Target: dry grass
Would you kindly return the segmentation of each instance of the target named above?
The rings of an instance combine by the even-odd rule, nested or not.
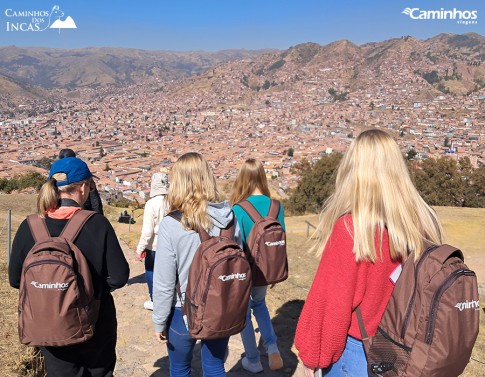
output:
[[[19,194],[15,195],[0,195],[0,294],[2,298],[0,305],[0,337],[2,341],[0,348],[0,376],[22,376],[37,377],[35,371],[40,369],[39,359],[32,348],[20,345],[18,341],[17,328],[17,315],[16,311],[18,295],[18,291],[9,287],[7,276],[7,242],[6,227],[7,209],[12,208],[12,235],[27,214],[35,212],[35,196]],[[317,260],[307,252],[312,243],[306,237],[307,221],[315,225],[319,224],[317,215],[290,217],[286,219],[290,260],[290,276],[287,281],[276,286],[270,296],[279,301],[284,302],[291,300],[304,300],[306,296],[318,264]],[[485,274],[480,274],[478,270],[485,266],[482,262],[485,255],[485,209],[474,209],[439,207],[437,211],[444,226],[448,243],[454,244],[463,250],[467,258],[467,262],[471,268],[477,271],[480,283],[485,283]],[[133,250],[136,246],[141,230],[143,210],[134,211],[135,224],[122,224],[115,222],[123,209],[106,207],[105,211],[117,233]],[[485,365],[485,315],[482,315],[479,336],[472,355],[472,360],[462,376],[468,377],[484,375]]]

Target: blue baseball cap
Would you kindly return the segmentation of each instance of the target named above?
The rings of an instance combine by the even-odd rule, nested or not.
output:
[[[67,185],[85,180],[90,178],[93,176],[88,167],[86,163],[80,159],[75,157],[66,157],[56,161],[51,167],[49,174],[49,179],[50,181],[53,177],[56,181],[56,186],[58,187]]]

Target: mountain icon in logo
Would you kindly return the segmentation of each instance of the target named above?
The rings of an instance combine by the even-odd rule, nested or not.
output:
[[[58,19],[51,24],[53,25],[50,25],[50,28],[67,29],[76,29],[77,27],[72,17],[68,16],[63,22],[61,19]]]
[[[404,14],[409,15],[412,13],[412,9],[410,8],[406,8],[400,13]]]

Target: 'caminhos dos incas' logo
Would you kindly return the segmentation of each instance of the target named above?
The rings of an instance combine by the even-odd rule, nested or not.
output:
[[[40,32],[49,29],[61,29],[76,29],[77,27],[75,22],[71,16],[68,16],[63,19],[65,13],[60,9],[59,5],[54,5],[51,10],[18,10],[11,8],[6,9],[4,13],[8,20],[6,23],[6,32]]]

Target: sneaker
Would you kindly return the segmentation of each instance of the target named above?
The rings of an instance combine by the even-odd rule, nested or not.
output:
[[[242,359],[242,365],[243,369],[252,373],[259,373],[263,371],[263,367],[260,361],[259,361],[255,363],[248,361],[249,360],[245,357],[243,358]]]
[[[151,310],[153,311],[153,302],[151,300],[147,300],[146,302],[145,300],[143,307],[144,305],[144,309]]]
[[[281,357],[279,352],[273,352],[268,355],[269,362],[269,366],[271,370],[277,370],[282,368],[283,366],[283,361]]]

